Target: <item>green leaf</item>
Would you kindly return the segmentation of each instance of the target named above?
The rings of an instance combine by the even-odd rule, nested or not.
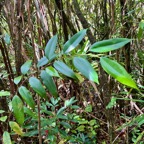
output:
[[[79,44],[82,40],[86,34],[86,30],[82,30],[80,31],[70,38],[64,45],[63,51],[64,53],[68,53],[78,46]]]
[[[100,60],[100,62],[104,70],[111,76],[121,83],[130,87],[138,90],[138,89],[135,83],[131,77],[124,68],[125,67],[123,67],[118,63],[115,61],[105,57],[101,57]]]
[[[77,78],[75,74],[71,68],[70,68],[64,63],[60,61],[55,61],[54,64],[54,66],[58,71],[67,76],[74,79],[78,79]]]
[[[143,130],[138,136],[136,139],[137,140],[133,143],[135,144],[143,144],[143,140],[144,132]],[[139,143],[139,142],[140,142],[141,143]]]
[[[4,113],[5,111],[4,110],[0,110],[0,114]]]
[[[62,121],[61,120],[60,124],[67,129],[68,129],[72,128],[71,125],[66,122]]]
[[[22,77],[23,76],[19,76],[15,78],[14,77],[14,82],[16,85],[21,81]]]
[[[3,136],[3,144],[12,144],[11,140],[10,135],[7,131],[4,131]]]
[[[48,42],[45,49],[45,56],[50,60],[51,60],[55,57],[55,53],[54,53],[56,48],[57,42],[57,36],[56,35],[52,37]]]
[[[92,120],[90,120],[89,123],[90,126],[94,126],[96,124],[96,120],[94,119]]]
[[[77,101],[76,99],[75,101],[75,97],[73,97],[69,100],[66,100],[64,104],[65,107],[68,107]]]
[[[27,114],[33,118],[37,118],[37,114],[32,111],[32,110],[27,107],[24,107],[24,113]]]
[[[49,91],[53,96],[58,97],[58,95],[57,88],[52,78],[47,72],[43,70],[41,73],[41,75],[40,75],[42,79],[44,84]]]
[[[139,27],[144,30],[144,20],[141,20],[140,24],[139,22]]]
[[[137,33],[138,37],[139,41],[142,37],[143,39],[144,29],[144,20],[140,20],[142,21],[139,23],[138,35]]]
[[[27,137],[32,137],[38,135],[38,130],[32,130],[30,131],[25,133],[24,136]]]
[[[46,96],[46,92],[41,83],[37,78],[33,77],[32,76],[29,80],[30,85],[37,94],[38,94],[43,98],[48,98]]]
[[[57,112],[57,116],[63,113],[66,108],[65,107],[61,107]]]
[[[29,91],[26,87],[22,86],[19,88],[19,92],[21,96],[28,105],[33,109],[35,108],[35,103]]]
[[[88,104],[85,109],[85,112],[92,112],[92,105],[90,104]]]
[[[10,96],[10,92],[6,91],[0,91],[0,97],[3,96]]]
[[[61,77],[60,76],[57,71],[56,69],[51,66],[50,66],[46,68],[46,72],[51,76],[57,77]]]
[[[24,133],[20,127],[16,122],[10,121],[9,124],[12,130],[17,134],[21,136],[23,136]]]
[[[39,60],[37,66],[38,68],[45,65],[49,62],[47,58],[45,56]]]
[[[10,43],[10,36],[7,32],[4,37],[4,39],[5,43],[9,45]]]
[[[85,131],[85,126],[84,125],[81,125],[75,129],[79,131],[81,131],[79,132]]]
[[[21,99],[16,95],[15,95],[12,100],[12,106],[15,117],[17,122],[21,125],[24,123],[24,114],[23,103]]]
[[[93,52],[102,53],[107,52],[118,49],[122,47],[131,41],[131,39],[123,38],[115,38],[113,39],[105,40],[98,42],[95,43],[91,46],[89,51]]]
[[[29,60],[25,62],[21,67],[21,73],[24,75],[28,72],[32,64],[32,60]]]
[[[0,116],[0,121],[5,122],[7,118],[7,116],[2,116],[1,118]]]
[[[117,99],[113,97],[112,96],[111,100],[106,107],[106,109],[109,109],[116,105],[116,101]]]
[[[83,75],[90,80],[95,82],[98,83],[99,83],[98,80],[98,76],[96,72],[91,65],[86,59],[78,57],[75,57],[73,61],[74,65],[81,73]]]

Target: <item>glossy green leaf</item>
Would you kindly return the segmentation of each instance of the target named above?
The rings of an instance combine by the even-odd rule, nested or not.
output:
[[[9,124],[12,130],[17,134],[21,136],[23,136],[24,133],[20,127],[16,122],[10,121]]]
[[[43,70],[41,73],[41,75],[40,75],[42,79],[44,84],[51,94],[56,97],[58,96],[57,88],[52,78],[47,72]]]
[[[25,62],[21,67],[21,73],[24,75],[28,72],[32,64],[32,60],[29,60]]]
[[[16,95],[15,95],[12,100],[12,104],[13,112],[17,122],[21,125],[24,123],[24,114],[23,103],[21,99]]]
[[[63,51],[64,53],[68,53],[78,46],[79,44],[82,40],[86,34],[86,30],[82,30],[80,31],[70,38],[64,45]]]
[[[91,81],[93,81],[97,83],[99,83],[98,80],[98,76],[96,72],[89,62],[85,59],[84,58],[76,57],[75,57],[73,61],[74,65],[81,73],[83,75]]]
[[[39,60],[37,66],[38,68],[47,64],[48,62],[48,60],[45,56]]]
[[[100,60],[100,62],[104,70],[111,76],[121,83],[128,86],[132,88],[138,89],[135,83],[131,77],[127,72],[124,67],[123,67],[118,63],[115,61],[105,57],[101,57]]]
[[[19,88],[19,92],[21,96],[28,105],[33,109],[35,108],[35,103],[29,91],[26,87],[22,86]]]
[[[93,52],[102,53],[107,52],[118,49],[122,47],[131,41],[131,39],[123,38],[116,38],[107,40],[100,41],[95,43],[91,46],[89,51]]]
[[[1,118],[0,116],[0,121],[5,122],[7,120],[7,116],[2,116]]]
[[[77,78],[75,74],[71,68],[70,68],[64,63],[60,61],[55,61],[54,64],[54,66],[58,71],[67,76],[74,79],[78,79]]]
[[[32,76],[29,80],[30,85],[37,94],[38,94],[43,98],[48,98],[46,96],[46,92],[41,83],[37,78],[33,77]]]
[[[3,96],[10,96],[10,92],[6,91],[0,91],[0,97]]]
[[[12,144],[11,137],[10,139],[10,134],[6,131],[4,131],[3,136],[3,144]]]
[[[19,76],[15,78],[14,77],[14,82],[16,85],[21,81],[22,77],[23,76]]]
[[[56,69],[51,66],[50,66],[46,68],[46,72],[51,76],[56,77],[60,77],[60,76],[57,71]]]
[[[50,60],[54,58],[55,57],[55,53],[54,53],[56,48],[57,42],[57,36],[56,35],[52,37],[48,42],[45,49],[45,56]]]

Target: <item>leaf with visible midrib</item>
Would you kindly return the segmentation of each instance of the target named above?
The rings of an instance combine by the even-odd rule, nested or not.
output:
[[[52,37],[48,42],[45,49],[45,56],[50,60],[54,58],[55,57],[55,53],[54,53],[56,48],[57,42],[57,35],[56,35]]]
[[[104,70],[111,76],[121,83],[130,87],[138,90],[138,89],[135,83],[131,77],[124,68],[125,67],[123,67],[118,63],[115,61],[105,57],[101,57],[100,60],[100,62]]]
[[[99,83],[98,80],[98,76],[96,72],[91,65],[86,59],[78,57],[75,57],[73,61],[74,65],[81,73],[83,75],[90,80],[95,82],[98,83]]]
[[[46,96],[46,92],[41,83],[37,78],[33,77],[32,76],[29,80],[29,83],[30,85],[37,94],[38,94],[43,98],[48,98]]]
[[[35,103],[29,91],[26,87],[22,86],[19,88],[19,92],[21,96],[28,105],[33,109],[35,108]]]
[[[42,79],[44,84],[51,94],[56,97],[58,96],[58,94],[56,86],[52,78],[47,72],[43,70],[41,73],[41,75],[40,75]]]
[[[64,63],[60,61],[55,61],[54,64],[54,66],[58,71],[67,76],[74,79],[78,79],[77,78],[75,74],[71,68],[70,68]]]
[[[38,68],[45,65],[49,62],[47,58],[45,56],[43,57],[38,61],[37,66]]]
[[[23,103],[21,99],[16,95],[15,95],[12,100],[12,106],[14,114],[15,117],[17,122],[21,125],[24,123],[24,114]]]
[[[64,45],[63,52],[66,53],[70,52],[71,51],[79,45],[79,44],[82,40],[86,34],[86,30],[84,30],[86,29],[82,30],[77,33],[68,40]]]
[[[113,39],[105,40],[94,43],[90,48],[89,51],[93,52],[102,53],[107,52],[118,49],[122,47],[131,41],[131,39],[123,38],[115,38]]]

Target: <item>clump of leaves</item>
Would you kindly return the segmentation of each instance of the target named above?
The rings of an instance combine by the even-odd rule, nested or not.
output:
[[[71,107],[76,101],[74,97],[64,102],[64,106],[59,105],[59,97],[58,88],[55,82],[59,78],[63,79],[68,78],[78,83],[82,81],[81,77],[87,78],[89,80],[99,84],[98,75],[95,69],[87,59],[88,55],[87,52],[91,53],[92,52],[100,59],[100,63],[102,67],[108,74],[121,83],[133,89],[139,90],[136,84],[132,78],[120,64],[114,60],[110,59],[105,53],[118,49],[122,47],[126,44],[132,40],[125,38],[119,38],[106,40],[99,42],[94,43],[90,48],[83,48],[83,51],[76,50],[80,44],[86,33],[86,30],[82,30],[73,36],[63,45],[63,49],[58,53],[56,53],[57,45],[58,41],[57,36],[52,37],[48,42],[45,49],[45,56],[38,61],[37,65],[39,76],[37,77],[32,74],[34,76],[31,76],[30,69],[33,61],[29,60],[22,65],[21,70],[22,75],[14,79],[15,84],[19,84],[23,80],[29,79],[28,82],[30,87],[20,86],[18,89],[19,94],[14,96],[12,100],[12,106],[15,117],[17,123],[11,122],[10,124],[13,131],[19,135],[24,136],[33,136],[39,134],[45,135],[45,141],[53,143],[57,143],[57,137],[60,137],[61,141],[74,141],[74,139],[78,142],[83,143],[92,140],[96,135],[95,129],[98,125],[95,120],[89,120],[84,119],[80,116],[75,115],[75,111],[74,111],[77,106]],[[41,127],[41,131],[38,132],[37,128],[38,122],[38,118],[40,118]],[[41,100],[39,104],[35,104],[36,94]],[[77,124],[74,130],[70,122],[70,121],[78,123]],[[69,114],[67,111],[67,109],[73,109]],[[49,101],[48,93],[52,97]],[[100,57],[99,53],[102,53],[104,56]],[[22,128],[26,130],[25,134],[22,130]],[[39,69],[44,66],[43,70]],[[3,136],[8,136],[7,133]],[[72,136],[68,134],[73,133]]]

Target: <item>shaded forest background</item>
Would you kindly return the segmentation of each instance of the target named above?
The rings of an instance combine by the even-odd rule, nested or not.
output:
[[[59,40],[58,47],[59,48],[58,52],[63,49],[63,45],[71,37],[82,29],[87,29],[87,34],[84,40],[79,44],[82,46],[88,47],[94,43],[100,41],[113,38],[128,38],[133,40],[130,43],[126,44],[123,48],[114,52],[107,53],[120,63],[121,63],[136,82],[141,92],[134,90],[132,90],[120,84],[106,74],[99,65],[97,57],[94,57],[92,53],[88,53],[90,56],[89,60],[98,72],[99,76],[99,85],[84,79],[82,83],[76,83],[70,79],[54,79],[57,83],[58,93],[62,100],[60,107],[63,105],[64,101],[74,96],[76,97],[78,106],[81,106],[77,114],[80,115],[89,121],[95,118],[98,128],[94,128],[91,130],[95,132],[94,140],[90,139],[88,143],[98,143],[103,144],[107,143],[130,144],[137,140],[137,143],[143,144],[144,138],[143,127],[144,129],[142,120],[139,128],[136,123],[130,123],[133,121],[139,123],[136,118],[144,117],[143,111],[144,113],[143,103],[135,101],[131,101],[131,99],[143,100],[144,80],[144,31],[144,0],[62,0],[0,0],[0,36],[1,34],[0,47],[1,52],[0,55],[0,90],[10,91],[10,97],[0,97],[0,109],[5,110],[5,114],[8,117],[6,122],[0,122],[0,138],[5,130],[11,132],[7,122],[15,119],[12,113],[9,109],[8,105],[14,95],[18,94],[18,88],[22,85],[27,85],[28,78],[35,74],[38,78],[39,70],[37,67],[37,63],[44,55],[44,49],[48,41],[55,35],[57,35]],[[28,60],[33,60],[33,67],[30,74],[23,78],[21,82],[17,85],[13,82],[15,78],[21,75],[21,66]],[[43,137],[43,133],[39,131],[39,136],[32,136],[29,138],[22,138],[18,141],[19,136],[12,136],[13,141],[17,143],[42,143]],[[113,96],[120,98],[112,109],[105,109]],[[60,136],[57,136],[55,143],[65,142]],[[92,110],[83,112],[88,106],[90,106]],[[126,125],[120,130],[116,130],[125,123]],[[47,66],[51,65],[51,63],[41,68],[42,70]],[[49,98],[51,98],[52,94],[49,94]],[[44,102],[40,98],[39,102]],[[64,56],[63,60],[67,61]],[[34,98],[36,102],[38,98]]]

